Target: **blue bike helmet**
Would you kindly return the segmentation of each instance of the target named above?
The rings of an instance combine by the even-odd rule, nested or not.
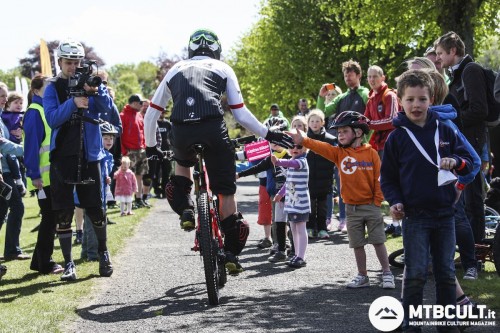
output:
[[[188,57],[191,58],[198,55],[203,55],[208,56],[215,59],[220,60],[221,49],[221,45],[217,35],[214,32],[207,29],[197,29],[190,37],[188,48]]]

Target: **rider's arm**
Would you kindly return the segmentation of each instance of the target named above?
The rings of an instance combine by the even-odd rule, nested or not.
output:
[[[156,133],[157,121],[171,98],[171,93],[168,87],[167,82],[167,76],[165,76],[156,91],[146,112],[144,119],[144,127],[146,146],[148,147],[152,147],[156,146],[157,142],[156,137]]]
[[[228,65],[227,67],[227,82],[226,91],[228,103],[231,109],[231,111],[237,122],[247,129],[259,136],[265,137],[268,131],[268,129],[261,123],[257,119],[245,105],[243,99],[240,89],[238,81],[234,72]]]

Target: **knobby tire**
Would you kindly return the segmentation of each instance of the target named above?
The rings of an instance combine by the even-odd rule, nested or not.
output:
[[[402,260],[401,255],[405,254],[404,253],[404,249],[399,249],[389,254],[388,259],[389,257],[389,263],[394,267],[400,268],[404,268],[404,260]]]
[[[198,201],[198,211],[200,222],[200,243],[201,253],[203,260],[206,283],[209,303],[211,305],[219,305],[219,276],[217,261],[217,249],[219,248],[214,246],[214,238],[212,234],[210,208],[209,204],[208,193],[204,191],[200,195]]]

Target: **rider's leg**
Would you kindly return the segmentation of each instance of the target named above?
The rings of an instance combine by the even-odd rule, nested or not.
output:
[[[194,212],[194,204],[191,197],[191,191],[193,183],[191,179],[191,171],[189,167],[183,167],[177,163],[175,169],[175,176],[172,176],[165,189],[167,199],[171,207],[180,217],[180,223],[182,228],[187,229],[191,229],[195,227]]]

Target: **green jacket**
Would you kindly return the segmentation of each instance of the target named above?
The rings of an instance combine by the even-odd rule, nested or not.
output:
[[[317,108],[325,112],[325,116],[328,117],[332,115],[342,111],[348,111],[346,110],[361,112],[359,113],[364,114],[366,104],[368,100],[369,89],[360,85],[356,91],[356,92],[365,104],[361,105],[360,104],[359,109],[353,108],[355,109],[349,108],[344,110],[338,110],[338,107],[342,104],[341,102],[347,97],[351,90],[350,88],[345,92],[337,97],[332,101],[329,104],[325,105],[325,101],[324,97],[318,96],[317,103]]]

